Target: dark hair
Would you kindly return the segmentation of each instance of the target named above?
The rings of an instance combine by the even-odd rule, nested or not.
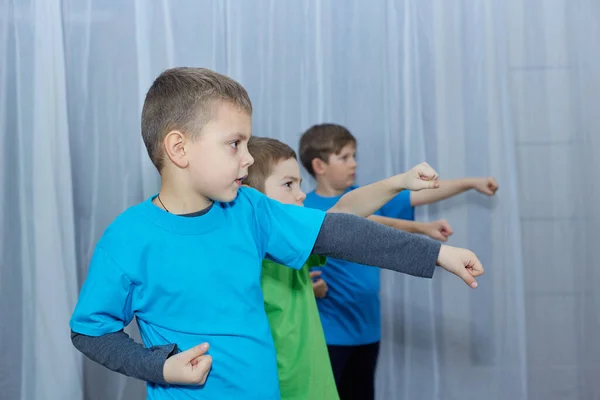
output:
[[[249,167],[248,176],[244,181],[244,183],[264,193],[265,189],[265,182],[272,173],[276,165],[280,162],[292,158],[297,159],[295,151],[288,145],[278,140],[270,138],[252,136],[248,143],[248,150],[254,159],[254,163]]]
[[[312,165],[312,161],[317,158],[323,161],[328,162],[330,154],[338,154],[346,145],[351,144],[356,145],[356,139],[347,128],[340,125],[330,123],[326,124],[315,125],[308,129],[301,137],[299,146],[300,158],[302,164],[307,171],[315,178],[315,174]]]
[[[179,129],[192,136],[198,135],[203,127],[211,118],[212,107],[216,101],[227,101],[233,103],[249,114],[252,115],[252,105],[247,92],[241,84],[228,77],[207,69],[182,67],[169,69],[156,78],[146,95],[142,112],[141,128],[143,140],[150,158],[160,173],[163,166],[164,151],[162,142],[169,131]]]

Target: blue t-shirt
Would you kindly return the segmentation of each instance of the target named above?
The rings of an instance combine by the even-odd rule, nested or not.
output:
[[[327,345],[342,345],[351,346],[368,344],[378,342],[381,336],[380,299],[380,269],[337,259],[328,258],[327,263],[323,269],[321,277],[327,282],[328,292],[326,297],[316,299],[326,339]],[[414,209],[410,203],[410,191],[402,191],[376,213],[378,215],[409,220],[414,220]],[[327,210],[335,205],[342,195],[334,197],[321,197],[313,191],[308,194],[304,202],[305,207]],[[346,192],[353,190],[357,187],[351,187]]]
[[[136,317],[142,339],[147,347],[175,343],[182,351],[204,342],[210,343],[209,353],[213,358],[213,366],[205,384],[201,387],[148,385],[148,399],[280,399],[276,355],[265,309],[261,287],[261,268],[264,257],[299,270],[310,255],[325,215],[322,211],[282,204],[268,198],[254,189],[241,188],[236,199],[230,203],[215,203],[207,214],[196,217],[186,217],[170,214],[155,206],[150,199],[125,211],[109,226],[96,246],[87,277],[70,323],[72,331],[89,336],[97,336],[121,330]]]

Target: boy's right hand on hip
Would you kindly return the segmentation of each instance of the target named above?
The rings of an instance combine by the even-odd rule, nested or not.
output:
[[[453,247],[452,246],[442,245],[438,256],[437,265],[458,276],[466,282],[470,287],[475,288],[478,286],[475,277],[482,275],[484,271],[483,267],[475,254],[471,251],[466,249]]]
[[[203,385],[205,382],[212,365],[212,356],[204,354],[208,351],[209,345],[204,343],[188,350],[169,357],[165,362],[163,368],[163,373],[165,381],[172,384],[191,385]]]

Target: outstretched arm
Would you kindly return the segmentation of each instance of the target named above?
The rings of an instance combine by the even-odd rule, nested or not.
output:
[[[430,204],[447,199],[454,196],[469,190],[474,189],[481,193],[491,196],[494,195],[498,188],[498,185],[496,181],[493,177],[487,178],[467,178],[451,180],[439,180],[439,187],[434,191],[429,191],[411,192],[410,200],[413,207],[416,206]]]
[[[386,179],[356,189],[344,195],[328,212],[353,214],[367,218],[387,203],[402,190],[419,191],[423,189],[432,189],[437,187],[438,175],[427,163],[421,163],[405,173],[396,175]]]
[[[396,229],[411,233],[423,234],[435,240],[446,242],[449,236],[453,235],[453,230],[450,225],[446,220],[438,220],[430,222],[419,222],[387,217],[377,215],[373,215],[367,218],[376,222],[390,227]]]
[[[388,269],[420,277],[431,278],[436,265],[440,266],[464,280],[472,288],[478,287],[475,277],[483,274],[483,268],[475,255],[471,251],[444,245],[426,238],[390,228],[385,226],[354,215],[333,213],[326,215],[313,248],[312,253],[376,267]]]

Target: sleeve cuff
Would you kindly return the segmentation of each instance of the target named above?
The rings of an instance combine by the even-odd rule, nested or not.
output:
[[[152,352],[148,359],[148,363],[149,381],[162,385],[168,385],[169,383],[165,381],[164,374],[164,364],[168,358],[179,352],[176,344],[168,344],[170,345],[156,346],[149,348]]]
[[[421,276],[425,278],[432,278],[434,274],[441,247],[441,243],[430,239],[425,251],[427,261],[422,265],[424,266],[421,272]]]

